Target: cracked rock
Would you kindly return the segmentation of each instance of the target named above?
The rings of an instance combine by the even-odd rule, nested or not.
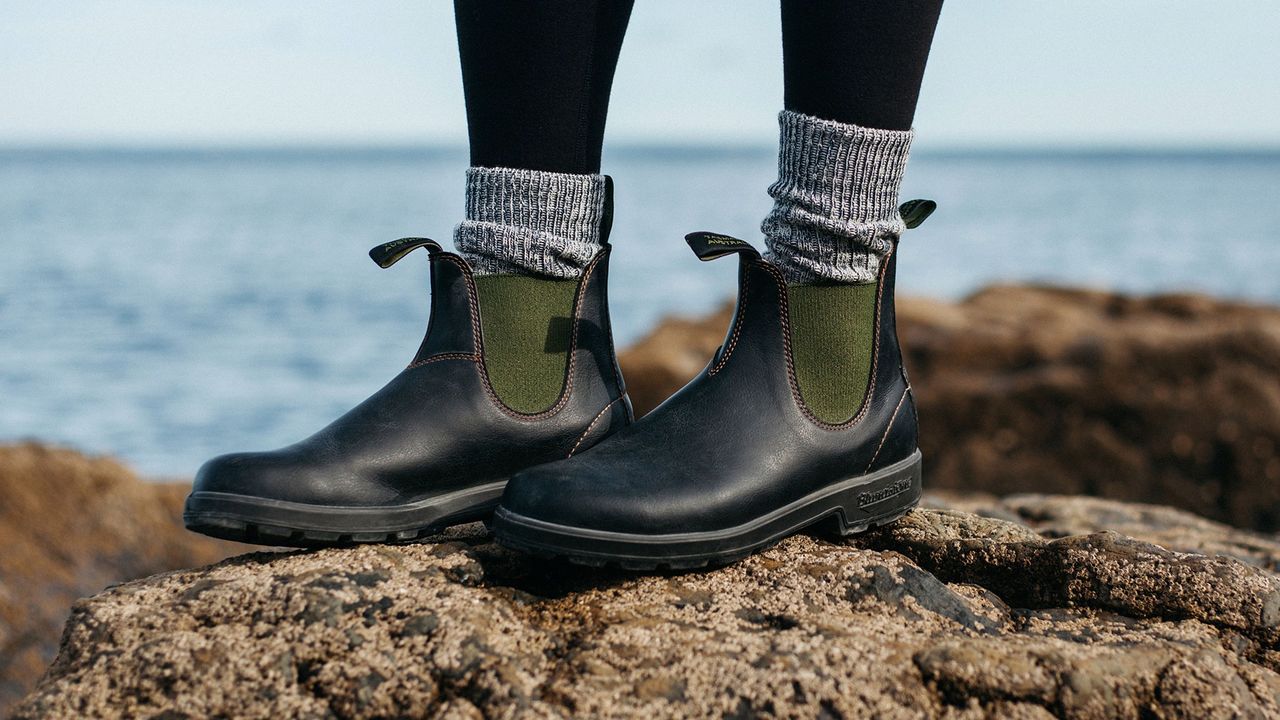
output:
[[[1139,718],[1280,717],[1279,581],[1267,559],[1280,556],[1280,543],[1178,513],[1139,523],[1143,510],[1123,503],[1021,495],[1004,501],[981,498],[913,512],[897,524],[848,540],[802,534],[732,566],[700,572],[646,575],[529,559],[498,548],[477,524],[416,544],[246,555],[200,569],[174,572],[114,587],[75,606],[57,659],[40,685],[17,709],[16,718],[225,716],[330,717],[760,717]],[[1133,537],[1095,531],[1123,516]],[[1214,548],[1219,556],[1186,552],[1187,543]]]

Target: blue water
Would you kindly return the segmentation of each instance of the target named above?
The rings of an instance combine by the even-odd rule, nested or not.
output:
[[[136,152],[0,152],[0,441],[34,437],[119,455],[150,476],[189,476],[203,459],[220,452],[273,447],[300,439],[375,390],[403,366],[419,342],[427,316],[425,254],[380,271],[364,254],[370,246],[396,237],[421,234],[446,239],[459,216],[465,155],[457,150]],[[923,228],[908,235],[902,250],[899,286],[905,292],[957,298],[991,280],[1046,280],[1147,292],[1190,289],[1280,303],[1280,154],[931,154],[914,157],[904,195],[937,198],[942,209]],[[634,340],[664,314],[705,312],[733,292],[733,262],[696,262],[680,238],[691,229],[710,229],[751,238],[770,201],[763,192],[774,171],[771,149],[623,148],[605,156],[619,188],[612,295],[620,343]]]

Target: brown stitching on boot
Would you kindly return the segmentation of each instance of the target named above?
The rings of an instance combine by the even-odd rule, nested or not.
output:
[[[885,443],[894,425],[897,416],[910,392],[910,385],[904,391],[891,417],[888,422],[885,430],[873,456],[864,471],[864,474],[870,471]]]
[[[479,355],[483,356],[483,336],[480,323],[478,301],[478,297],[471,269],[463,259],[450,254],[441,254],[440,258],[458,266],[462,273],[467,292],[470,315],[470,323],[473,333],[472,342],[474,351]]]
[[[466,360],[476,362],[481,360],[479,355],[472,353],[440,353],[409,364],[404,370],[410,370],[434,362],[446,360]]]
[[[869,411],[876,387],[879,366],[881,321],[885,280],[891,257],[896,250],[896,244],[883,259],[877,281],[877,294],[870,377],[863,403],[858,412],[851,419],[835,424],[826,422],[817,417],[806,405],[801,394],[795,370],[791,343],[787,283],[779,270],[766,260],[761,259],[754,261],[772,276],[777,284],[780,298],[779,309],[788,379],[794,402],[806,418],[820,427],[831,430],[843,430],[859,422]]]
[[[708,376],[713,376],[724,367],[736,346],[740,337],[740,331],[746,314],[750,285],[750,276],[745,262],[740,266],[741,286],[740,296],[733,328],[723,353],[719,359],[708,372]]]
[[[601,410],[584,431],[566,457],[570,459],[576,452],[581,444],[587,437],[598,422],[610,408],[623,398],[620,396],[610,402]]]

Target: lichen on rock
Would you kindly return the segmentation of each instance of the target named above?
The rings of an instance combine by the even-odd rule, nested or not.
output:
[[[1077,530],[1090,531],[1088,516],[1127,512],[1121,503],[1074,506],[1071,498],[1027,497],[973,504],[981,514],[946,508],[918,509],[896,524],[850,540],[802,534],[729,567],[700,572],[645,575],[530,559],[497,547],[479,525],[416,544],[245,555],[202,569],[173,572],[118,586],[76,605],[58,658],[39,687],[16,711],[19,718],[86,716],[123,717],[544,717],[1280,717],[1280,640],[1277,635],[1280,582],[1260,557],[1280,555],[1280,543],[1220,527],[1214,545],[1245,560],[1185,553],[1110,533],[1055,537],[1053,517],[1070,517]],[[1181,523],[1208,538],[1213,527],[1185,513],[1165,517],[1158,531],[1170,535]],[[1023,514],[1044,519],[1044,534],[1018,520]]]

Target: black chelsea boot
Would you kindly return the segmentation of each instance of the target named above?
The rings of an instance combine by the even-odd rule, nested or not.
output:
[[[373,249],[369,255],[385,268],[420,246],[430,252],[432,299],[428,332],[412,362],[376,394],[306,440],[276,451],[229,454],[210,460],[199,470],[183,516],[188,529],[212,536],[267,545],[309,546],[413,539],[453,524],[485,518],[497,503],[510,477],[520,470],[582,452],[631,422],[631,408],[615,358],[607,302],[608,236],[612,193],[608,190],[601,236],[604,245],[579,278],[571,316],[551,320],[569,324],[564,380],[557,400],[547,409],[527,414],[506,406],[495,391],[485,361],[485,341],[475,278],[465,259],[424,238],[405,238]]]
[[[498,540],[509,547],[590,565],[614,563],[629,569],[688,568],[736,560],[820,521],[832,522],[845,535],[890,522],[917,505],[921,492],[921,457],[917,447],[917,420],[895,330],[894,287],[897,243],[883,264],[876,287],[870,370],[860,408],[846,420],[835,423],[822,420],[805,404],[797,377],[788,307],[789,287],[780,272],[745,241],[710,233],[693,233],[686,240],[703,261],[736,253],[740,264],[737,309],[724,343],[701,374],[652,412],[584,454],[521,472],[510,481],[491,526]],[[905,202],[901,211],[908,227],[916,227],[936,206],[930,200]]]

